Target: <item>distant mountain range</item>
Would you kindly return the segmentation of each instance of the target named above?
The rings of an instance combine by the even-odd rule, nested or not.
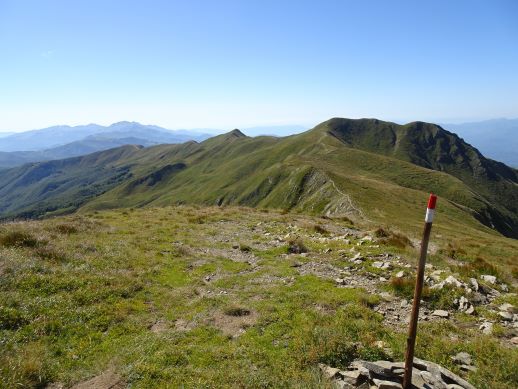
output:
[[[184,130],[168,130],[154,125],[144,125],[134,122],[120,122],[107,126],[93,124],[72,127],[68,126],[56,126],[43,129],[11,134],[4,136],[0,136],[0,167],[11,167],[31,162],[59,159],[83,155],[124,145],[131,144],[147,146],[166,143],[171,144],[181,143],[191,140],[201,141],[211,136],[207,133]]]
[[[443,127],[457,134],[471,144],[478,148],[485,156],[505,163],[510,166],[518,167],[518,119],[494,119],[485,121],[455,124],[442,124]]]
[[[441,197],[442,222],[449,235],[475,228],[493,234],[495,230],[506,236],[518,238],[518,171],[498,162],[486,158],[476,149],[455,135],[434,124],[418,122],[403,125],[372,119],[357,120],[333,118],[301,134],[285,137],[249,137],[237,130],[199,142],[191,141],[182,144],[145,147],[124,146],[79,157],[28,164],[0,172],[0,218],[49,216],[75,211],[86,212],[98,209],[128,207],[161,206],[174,204],[241,205],[283,209],[332,216],[346,216],[355,220],[370,220],[412,231],[421,227],[424,200],[430,190]]]

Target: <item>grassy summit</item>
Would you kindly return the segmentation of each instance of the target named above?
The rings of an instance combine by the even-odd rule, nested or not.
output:
[[[195,207],[181,206],[92,212],[40,221],[8,223],[0,227],[0,387],[44,387],[50,383],[68,386],[82,381],[101,388],[100,382],[137,387],[332,387],[318,372],[318,362],[344,368],[355,357],[372,360],[403,357],[408,306],[401,308],[408,294],[405,278],[395,276],[402,271],[411,279],[416,252],[407,238],[386,230],[362,231],[343,218],[325,218],[238,207]],[[462,375],[479,388],[515,388],[518,384],[518,349],[508,347],[509,328],[496,323],[492,335],[481,334],[479,317],[497,321],[489,305],[477,306],[476,317],[456,312],[453,301],[463,290],[446,288],[426,291],[423,313],[443,308],[452,312],[449,320],[431,317],[420,324],[416,355],[442,364]],[[431,256],[427,276],[440,269],[442,279],[451,274],[464,282],[490,272],[509,285],[514,281],[506,271],[482,260],[475,261],[474,247],[453,248]],[[477,371],[464,374],[450,358],[461,350],[472,354]],[[494,245],[509,252],[518,249],[515,240],[495,237]],[[493,304],[508,302],[518,306],[517,298],[492,285],[503,293]],[[391,263],[390,269],[378,268],[379,260]],[[435,232],[431,242],[440,240]],[[480,245],[477,250],[492,250]]]

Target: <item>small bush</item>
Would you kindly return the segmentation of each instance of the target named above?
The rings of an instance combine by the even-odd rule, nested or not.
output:
[[[465,250],[450,243],[448,243],[447,247],[443,249],[440,250],[440,253],[449,257],[453,259],[460,259],[466,256],[467,254]]]
[[[52,246],[39,246],[41,247],[37,247],[34,251],[37,256],[42,259],[45,260],[57,261],[62,262],[66,261],[66,255],[64,251],[56,248]]]
[[[252,251],[251,247],[245,244],[239,244],[239,249],[243,252],[250,252]]]
[[[414,295],[415,287],[416,282],[414,278],[405,277],[401,278],[397,278],[393,277],[390,281],[390,286],[394,291],[398,295],[405,298],[412,299]],[[423,297],[429,293],[429,289],[425,286],[423,289]]]
[[[70,223],[63,223],[56,225],[54,229],[58,232],[62,234],[67,234],[65,235],[73,234],[77,233],[79,230],[76,226]]]
[[[472,262],[464,263],[456,267],[457,271],[461,274],[469,277],[474,276],[481,274],[489,274],[499,276],[497,268],[493,265],[489,263],[481,257],[476,257]]]
[[[374,236],[378,238],[384,238],[389,237],[389,234],[384,228],[380,227],[374,231]]]
[[[231,306],[233,307],[229,307],[224,310],[225,315],[237,317],[247,316],[250,315],[251,311],[245,308],[236,306]]]
[[[0,329],[13,330],[17,329],[21,327],[29,322],[28,318],[19,310],[11,307],[4,307],[0,306]]]
[[[191,251],[189,247],[185,245],[179,245],[174,248],[174,253],[175,255],[180,257],[189,256],[191,253]]]
[[[308,252],[307,248],[303,242],[298,236],[297,238],[289,240],[287,250],[288,254],[299,254]]]
[[[379,239],[377,240],[382,244],[394,247],[400,248],[413,247],[411,240],[406,236],[400,233],[391,231],[380,227],[374,231],[374,236]]]
[[[318,224],[316,224],[313,226],[313,230],[317,233],[324,235],[327,235],[329,232],[326,228]]]
[[[31,247],[29,248],[36,247],[40,243],[36,237],[29,233],[21,231],[10,231],[0,236],[0,245],[6,247]]]

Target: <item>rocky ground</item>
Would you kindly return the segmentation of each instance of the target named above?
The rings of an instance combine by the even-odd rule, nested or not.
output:
[[[358,227],[346,219],[335,219],[234,208],[177,208],[108,212],[3,226],[0,237],[23,236],[21,243],[0,245],[2,283],[0,287],[0,340],[5,347],[0,355],[0,366],[15,366],[0,371],[4,386],[64,388],[157,387],[328,387],[391,388],[400,385],[401,366],[414,286],[418,242],[394,232],[377,228]],[[518,300],[513,279],[489,264],[463,260],[442,253],[433,240],[421,306],[416,355],[432,362],[416,361],[416,387],[459,388],[467,381],[479,388],[514,388],[518,383],[514,367],[518,365]],[[497,367],[492,364],[496,357],[502,362]]]

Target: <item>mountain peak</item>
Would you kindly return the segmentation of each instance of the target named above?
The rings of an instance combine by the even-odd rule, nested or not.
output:
[[[233,129],[235,130],[230,131],[227,135],[239,138],[244,137],[248,137],[238,129]]]

